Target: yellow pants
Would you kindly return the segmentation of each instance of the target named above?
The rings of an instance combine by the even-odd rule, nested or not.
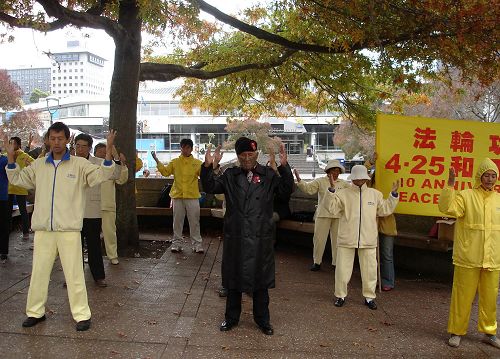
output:
[[[362,282],[362,293],[364,297],[372,299],[376,298],[375,289],[376,291],[377,277],[377,269],[376,248],[358,248],[358,253]],[[337,264],[335,272],[335,296],[338,298],[345,298],[348,293],[347,287],[352,275],[355,254],[356,248],[337,247]]]
[[[114,259],[118,258],[117,249],[116,223],[116,211],[108,211],[104,210],[101,211],[102,219],[102,229],[104,240],[106,252],[108,259]]]
[[[448,325],[448,332],[457,335],[466,335],[472,306],[477,291],[479,293],[478,330],[483,333],[495,335],[497,328],[496,312],[499,283],[499,276],[500,270],[492,271],[482,268],[467,268],[455,266],[451,301]]]
[[[331,239],[332,261],[332,265],[336,265],[337,247],[337,238],[339,219],[335,218],[321,217],[317,217],[315,220],[313,242],[314,247],[313,250],[313,261],[317,264],[321,264],[327,240],[329,234]]]
[[[45,306],[47,299],[49,282],[54,262],[59,252],[59,255],[66,281],[69,300],[71,310],[74,320],[78,322],[84,320],[90,319],[91,313],[89,307],[82,263],[82,257],[81,236],[80,232],[56,232],[36,231],[34,238],[34,246],[32,272],[26,307],[26,316],[40,318],[45,314]]]

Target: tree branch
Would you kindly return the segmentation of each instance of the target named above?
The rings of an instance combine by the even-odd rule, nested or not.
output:
[[[376,43],[366,42],[362,41],[350,44],[346,47],[342,44],[334,42],[328,46],[304,43],[293,41],[246,23],[224,13],[202,0],[188,0],[203,11],[213,16],[218,20],[248,34],[262,40],[280,45],[286,48],[300,51],[324,53],[334,54],[339,53],[348,53],[359,50],[375,47],[392,45],[424,36],[431,38],[438,38],[453,35],[453,33],[437,32],[432,32],[426,33],[425,28],[418,28],[408,32],[397,35],[391,38],[382,39]]]
[[[262,70],[276,67],[281,65],[297,51],[294,50],[287,50],[275,60],[271,61],[268,63],[252,63],[243,65],[228,67],[223,69],[212,71],[206,71],[199,69],[201,68],[200,63],[192,67],[187,67],[180,65],[172,64],[142,63],[140,71],[140,81],[152,80],[165,82],[173,80],[180,77],[187,77],[201,79],[211,79],[236,73],[249,70]]]
[[[49,22],[43,24],[32,22],[27,22],[3,12],[0,12],[0,20],[6,23],[12,27],[21,28],[30,28],[42,31],[54,31],[70,24],[79,27],[86,27],[98,29],[102,29],[108,33],[112,38],[125,34],[124,29],[116,22],[100,15],[104,12],[106,6],[110,0],[101,0],[99,4],[89,9],[85,12],[74,11],[63,6],[56,0],[36,0],[44,9],[47,15],[56,19],[55,21]]]

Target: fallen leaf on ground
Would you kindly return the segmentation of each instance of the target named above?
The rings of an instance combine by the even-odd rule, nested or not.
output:
[[[319,346],[322,347],[329,347],[329,345],[327,344],[320,343]]]
[[[117,332],[117,335],[120,337],[127,337],[127,335],[125,333],[121,332]]]
[[[222,346],[222,349],[224,350],[228,350],[231,348],[228,346]]]
[[[368,327],[367,330],[371,332],[374,332],[378,330],[377,328],[372,327]]]
[[[117,355],[122,354],[120,352],[113,350],[112,351],[111,349],[110,354]]]
[[[137,280],[132,281],[137,284],[139,284],[141,283]]]
[[[125,306],[124,305],[124,303],[118,302],[116,302],[115,305],[119,307]]]
[[[185,291],[184,294],[187,295],[191,295],[191,292],[189,291]]]
[[[155,320],[148,320],[147,323],[149,325],[155,325],[159,323]]]

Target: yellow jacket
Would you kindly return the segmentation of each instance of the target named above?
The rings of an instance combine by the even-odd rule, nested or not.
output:
[[[16,162],[19,166],[21,169],[26,167],[30,165],[34,160],[32,157],[20,149],[15,152],[16,158]],[[22,187],[13,185],[9,182],[8,191],[9,194],[20,195],[28,195],[28,191]]]
[[[364,184],[361,188],[357,186],[353,185],[334,193],[327,192],[323,204],[334,215],[340,215],[337,242],[338,247],[357,248],[375,248],[377,245],[377,217],[383,217],[392,214],[396,207],[399,199],[391,195],[385,200],[381,192]]]
[[[324,217],[331,218],[339,218],[339,215],[334,216],[329,212],[325,206],[321,205],[326,192],[328,192],[328,188],[330,187],[330,182],[327,176],[312,180],[314,181],[306,182],[303,180],[297,182],[297,187],[303,192],[310,195],[317,193],[318,195],[318,205],[315,212],[315,218],[320,218]],[[348,182],[341,179],[337,179],[334,183],[335,190],[339,190],[351,186]]]
[[[158,170],[163,176],[167,177],[173,174],[174,180],[170,193],[171,198],[195,199],[200,198],[198,179],[200,174],[201,166],[202,162],[192,156],[186,157],[181,154],[178,158],[173,159],[166,167],[162,164],[158,162]]]
[[[9,182],[27,189],[35,189],[35,204],[31,222],[33,230],[52,231],[81,231],[82,227],[86,196],[86,189],[99,184],[112,176],[114,171],[114,164],[98,166],[91,163],[84,158],[69,155],[68,150],[59,164],[56,168],[51,153],[46,157],[37,159],[29,166],[21,170],[17,163],[13,169],[9,164],[6,169]]]
[[[499,170],[493,161],[487,158],[481,163],[476,175],[474,188],[457,192],[450,186],[442,190],[439,200],[439,210],[448,216],[452,216],[457,218],[454,231],[453,264],[459,266],[469,268],[485,268],[493,270],[500,270],[500,192],[485,190],[480,184],[480,177],[488,170],[493,170],[498,174]]]

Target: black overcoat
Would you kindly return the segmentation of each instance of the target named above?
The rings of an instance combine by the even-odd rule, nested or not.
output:
[[[289,165],[278,167],[279,175],[271,168],[258,165],[254,168],[252,182],[248,182],[246,173],[239,167],[229,168],[221,176],[214,176],[211,165],[208,169],[202,163],[201,178],[203,190],[208,193],[225,193],[226,209],[224,220],[224,236],[222,270],[222,285],[227,289],[245,292],[251,292],[261,289],[273,288],[275,284],[275,269],[273,239],[273,203],[275,196],[284,201],[288,201],[292,192],[294,182],[292,173]]]

